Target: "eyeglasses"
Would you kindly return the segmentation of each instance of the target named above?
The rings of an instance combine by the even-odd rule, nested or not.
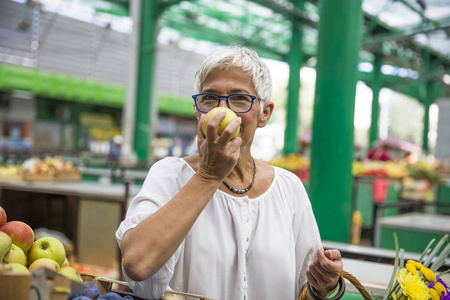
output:
[[[261,100],[261,98],[255,96],[244,94],[235,94],[227,96],[220,96],[213,94],[199,94],[191,96],[195,102],[196,109],[201,112],[207,113],[212,109],[219,106],[222,98],[224,98],[229,108],[236,113],[245,113],[251,110],[254,100],[257,99]]]

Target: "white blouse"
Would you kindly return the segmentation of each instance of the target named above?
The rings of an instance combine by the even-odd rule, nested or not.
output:
[[[258,299],[298,299],[300,289],[306,282],[306,270],[312,262],[314,254],[321,245],[320,236],[311,205],[303,185],[297,176],[288,171],[275,167],[275,177],[269,189],[262,195],[254,199],[244,196],[234,196],[217,190],[198,218],[183,242],[174,254],[155,275],[137,283],[124,274],[130,287],[136,295],[148,299],[160,299],[168,287],[174,290],[208,296],[215,300]],[[129,206],[126,217],[117,230],[116,236],[119,247],[123,234],[171,200],[191,178],[195,172],[182,158],[169,157],[155,163],[150,170],[141,189]]]

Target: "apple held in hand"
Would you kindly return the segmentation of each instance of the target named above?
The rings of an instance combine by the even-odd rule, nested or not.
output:
[[[235,118],[237,118],[237,116],[233,111],[228,108],[224,107],[216,107],[208,112],[202,125],[202,130],[205,135],[207,135],[207,125],[213,115],[220,111],[225,110],[226,114],[219,124],[218,135],[221,135],[224,130],[229,123]],[[233,135],[231,139],[232,139],[236,138],[239,133],[240,129],[240,127],[238,127],[238,128]]]
[[[6,225],[7,220],[7,216],[5,211],[0,205],[0,227],[2,227],[5,223]]]
[[[25,254],[21,248],[14,244],[12,244],[10,253],[9,257],[4,259],[8,264],[15,263],[22,264],[20,265],[26,266],[26,263],[27,259]]]
[[[34,241],[34,233],[30,226],[23,222],[19,221],[10,221],[1,227],[0,230],[6,233],[10,236],[13,243],[18,246],[26,253],[27,253]]]
[[[30,249],[28,253],[28,262],[30,265],[34,262],[39,259],[46,258],[54,260],[58,265],[58,267],[64,263],[66,257],[64,245],[58,239],[51,237],[42,237],[34,242]]]
[[[12,241],[10,237],[7,233],[3,232],[0,231],[0,263],[4,262],[3,261],[8,259],[12,245]]]
[[[42,259],[38,259],[31,264],[28,269],[31,272],[38,269],[42,267],[45,267],[52,270],[57,272],[60,273],[61,271],[59,264],[55,261],[51,259],[47,258],[40,258]]]

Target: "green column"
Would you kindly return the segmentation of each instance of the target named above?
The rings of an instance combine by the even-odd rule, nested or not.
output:
[[[373,98],[372,102],[371,123],[369,141],[369,148],[374,146],[377,141],[379,137],[379,96],[380,90],[382,86],[381,69],[381,55],[375,55],[373,67],[373,75],[372,88]]]
[[[292,24],[292,33],[290,49],[287,59],[288,60],[289,68],[288,97],[286,105],[286,124],[284,140],[283,154],[298,153],[298,137],[299,113],[299,100],[300,78],[300,70],[303,56],[302,53],[302,30],[300,22],[296,19],[293,19]],[[304,0],[296,0],[293,4],[298,8],[302,8]]]
[[[352,173],[354,108],[357,77],[357,66],[361,41],[362,19],[362,0],[325,0],[321,1],[318,45],[317,70],[311,156],[310,185],[310,197],[322,239],[335,241],[348,242],[350,233],[351,215]]]
[[[420,99],[424,106],[423,134],[422,137],[422,149],[424,153],[428,153],[429,148],[428,145],[429,120],[429,112],[430,106],[432,102],[432,95],[430,85],[426,78],[427,73],[430,72],[430,53],[429,49],[425,48],[423,54],[423,60],[424,70],[423,79],[421,80]]]
[[[139,39],[138,62],[138,74],[137,79],[135,121],[134,142],[134,147],[137,157],[139,163],[147,163],[149,156],[149,150],[151,143],[151,118],[152,112],[153,80],[154,64],[156,52],[157,22],[158,17],[157,10],[157,1],[141,0],[141,22]]]

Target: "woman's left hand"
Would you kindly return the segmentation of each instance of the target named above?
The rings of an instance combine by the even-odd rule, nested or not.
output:
[[[307,279],[312,287],[317,291],[320,296],[326,297],[336,288],[338,281],[343,269],[343,264],[341,259],[341,255],[340,251],[335,249],[323,251],[325,250],[323,248],[319,248],[314,257],[313,263],[311,264],[306,272]]]

